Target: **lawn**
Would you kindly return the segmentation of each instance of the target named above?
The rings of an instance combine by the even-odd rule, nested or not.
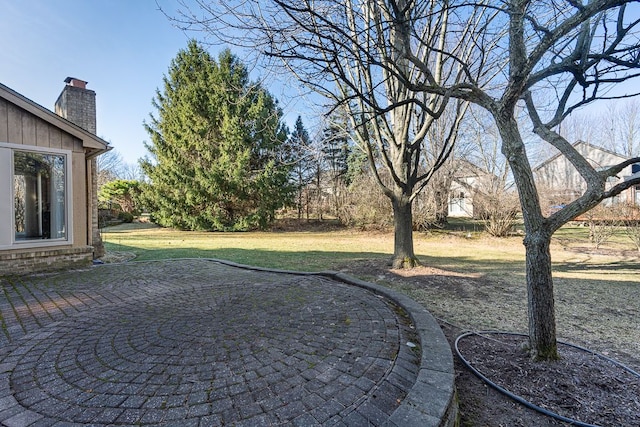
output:
[[[501,239],[491,238],[458,223],[449,231],[415,234],[415,251],[425,267],[409,273],[389,270],[388,264],[393,246],[393,234],[349,230],[319,231],[222,233],[177,231],[143,223],[134,223],[105,228],[102,235],[109,252],[134,252],[138,261],[172,258],[202,257],[224,259],[244,264],[299,271],[341,270],[394,288],[411,296],[442,321],[454,324],[464,330],[495,329],[526,332],[526,292],[524,278],[524,248],[520,236]],[[639,367],[637,356],[640,352],[640,278],[638,271],[640,258],[632,245],[620,238],[596,252],[590,249],[586,227],[568,227],[559,231],[552,247],[554,269],[558,331],[560,337],[616,356]]]

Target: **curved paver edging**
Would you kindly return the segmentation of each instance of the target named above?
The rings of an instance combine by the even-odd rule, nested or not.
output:
[[[363,288],[390,299],[407,311],[414,324],[420,341],[421,355],[418,375],[415,383],[401,404],[390,417],[387,425],[407,427],[447,427],[455,425],[458,410],[455,394],[453,357],[449,343],[434,317],[422,306],[410,298],[400,293],[379,285],[358,279],[337,271],[303,272],[251,266],[214,258],[207,258],[208,260],[231,266],[250,270],[295,275],[313,275],[327,277],[344,283]]]

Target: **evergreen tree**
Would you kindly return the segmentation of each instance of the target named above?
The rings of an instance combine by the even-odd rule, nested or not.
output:
[[[122,212],[133,214],[138,211],[137,206],[137,201],[140,191],[140,182],[135,180],[129,180],[117,179],[106,183],[101,187],[98,195],[98,199],[101,204],[116,203]]]
[[[307,131],[304,126],[301,116],[298,116],[295,125],[294,129],[290,136],[286,146],[286,154],[287,163],[291,164],[290,179],[296,190],[296,204],[298,219],[301,219],[304,206],[309,203],[309,200],[305,200],[305,194],[308,195],[305,191],[308,184],[313,180],[315,167],[317,161],[317,157],[315,151],[311,145],[311,141]]]
[[[152,140],[146,145],[152,157],[143,159],[141,166],[149,179],[149,185],[144,186],[143,201],[159,225],[192,230],[243,230],[266,226],[274,218],[276,210],[290,201],[291,190],[287,180],[289,172],[278,157],[288,132],[281,122],[282,113],[273,97],[259,85],[250,81],[247,69],[228,49],[219,54],[217,63],[196,41],[191,41],[186,49],[178,52],[164,78],[164,91],[157,90],[153,105],[157,112],[145,126]]]
[[[340,117],[333,116],[323,132],[322,146],[322,150],[328,171],[330,176],[333,181],[337,181],[345,178],[348,172],[349,164],[348,160],[351,150],[349,143],[350,139],[346,129],[346,120],[341,120]]]
[[[369,164],[366,153],[361,150],[357,147],[355,147],[348,153],[347,164],[347,173],[345,177],[344,176],[345,183],[349,186],[359,177],[364,174],[369,173]]]

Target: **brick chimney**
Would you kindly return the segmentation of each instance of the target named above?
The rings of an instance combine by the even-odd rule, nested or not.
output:
[[[73,77],[68,77],[64,80],[66,85],[55,103],[55,113],[79,126],[95,135],[96,133],[96,96],[95,92],[86,88],[87,82]]]
[[[64,81],[66,85],[59,96],[55,103],[55,113],[91,133],[96,135],[96,96],[95,92],[86,88],[87,82],[73,77],[67,77]],[[87,225],[88,229],[87,236],[88,243],[92,246],[94,259],[102,257],[105,253],[104,245],[102,241],[98,224],[97,170],[97,159],[93,157],[86,161],[86,169],[89,176],[87,192],[88,206],[88,212]]]

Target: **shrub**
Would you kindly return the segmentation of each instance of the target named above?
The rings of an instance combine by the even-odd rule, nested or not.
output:
[[[126,223],[131,223],[132,221],[133,223],[134,215],[128,212],[120,212],[118,215],[118,219],[121,220]]]

